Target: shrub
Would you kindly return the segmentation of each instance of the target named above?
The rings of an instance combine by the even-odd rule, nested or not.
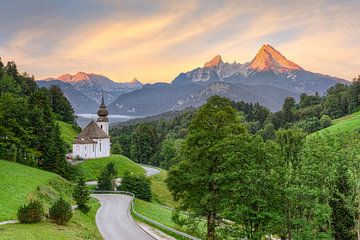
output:
[[[63,225],[69,221],[71,219],[72,215],[72,210],[71,205],[62,198],[61,198],[57,201],[56,201],[50,209],[49,212],[49,216],[51,220],[58,224]]]
[[[133,193],[135,194],[137,198],[147,201],[150,201],[152,196],[150,182],[145,176],[139,175],[132,175],[126,174],[122,180],[121,183],[120,190],[124,191],[128,191]]]
[[[34,200],[36,201],[32,201],[27,205],[21,206],[18,210],[17,216],[20,223],[24,223],[26,224],[40,222],[44,216],[44,209],[42,204],[40,201]]]
[[[320,122],[321,128],[325,128],[331,126],[332,122],[330,117],[327,115],[323,115],[320,120]]]
[[[121,145],[119,143],[115,143],[111,145],[111,153],[114,154],[123,154],[123,150]]]
[[[84,177],[82,176],[80,176],[77,181],[76,184],[73,194],[73,197],[77,204],[79,209],[80,210],[85,213],[89,211],[90,210],[90,206],[89,208],[88,204],[90,197],[89,192],[86,187]]]

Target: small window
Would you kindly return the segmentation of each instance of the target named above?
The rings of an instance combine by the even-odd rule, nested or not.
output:
[[[95,152],[95,145],[93,145],[93,152]]]
[[[100,141],[99,145],[100,153],[102,150],[102,146]]]
[[[100,125],[101,129],[103,129],[103,125]]]

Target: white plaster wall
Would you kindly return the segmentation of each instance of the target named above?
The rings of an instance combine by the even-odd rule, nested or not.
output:
[[[105,138],[107,139],[95,139],[93,140],[97,141],[96,150],[96,157],[109,157],[110,155],[110,138]]]
[[[94,158],[96,157],[96,144],[73,144],[73,157],[74,159],[77,155],[78,156],[85,159]]]
[[[109,123],[107,122],[96,122],[100,128],[108,134],[109,134]]]

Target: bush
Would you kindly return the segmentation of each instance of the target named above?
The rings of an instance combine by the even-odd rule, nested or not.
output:
[[[44,211],[42,203],[40,201],[34,200],[36,201],[32,201],[27,205],[21,206],[18,210],[17,216],[20,223],[26,223],[24,224],[35,223],[40,222],[44,216]]]
[[[73,196],[74,200],[75,200],[78,206],[78,209],[83,212],[86,213],[90,210],[90,206],[89,208],[88,204],[90,197],[89,191],[87,190],[84,178],[83,176],[80,176],[77,181],[74,189]]]
[[[115,143],[111,145],[111,153],[114,154],[123,154],[123,150],[121,145],[119,143]]]
[[[57,201],[56,201],[50,209],[49,212],[49,216],[51,220],[58,224],[63,225],[68,222],[71,218],[73,214],[72,215],[72,210],[71,205],[62,198],[61,198]]]
[[[320,120],[320,122],[321,128],[325,128],[331,126],[332,122],[330,117],[327,115],[323,115]]]
[[[150,201],[152,196],[150,182],[145,176],[139,175],[133,175],[125,174],[125,175],[121,182],[120,190],[125,191],[131,192],[135,194],[137,198],[147,201]]]

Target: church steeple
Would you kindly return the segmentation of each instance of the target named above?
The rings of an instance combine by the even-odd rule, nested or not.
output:
[[[99,107],[99,111],[98,109],[97,114],[99,117],[97,121],[98,122],[108,122],[108,111],[104,102],[104,98],[102,93],[101,103]]]

